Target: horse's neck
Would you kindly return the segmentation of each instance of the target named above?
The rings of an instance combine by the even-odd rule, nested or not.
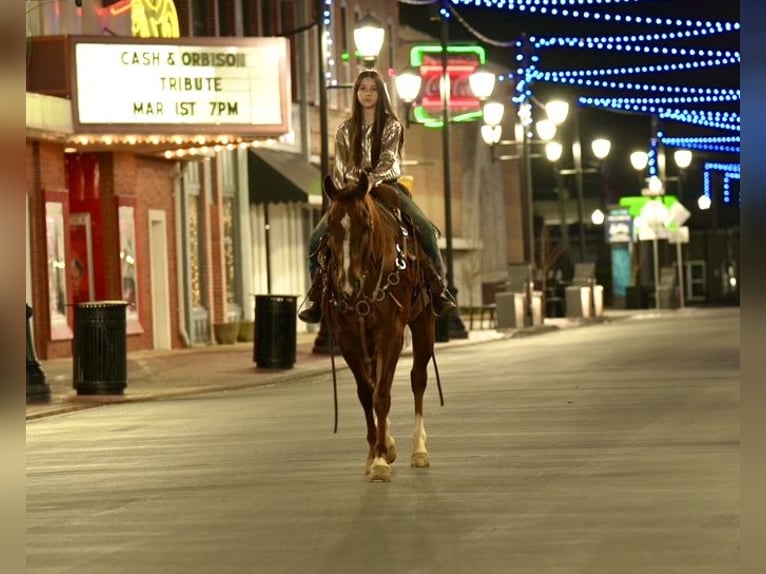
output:
[[[373,255],[385,266],[391,266],[396,256],[396,246],[400,239],[400,221],[393,211],[381,202],[372,200],[371,212],[373,213],[373,227],[376,231],[373,235],[371,240],[373,243],[371,251]]]

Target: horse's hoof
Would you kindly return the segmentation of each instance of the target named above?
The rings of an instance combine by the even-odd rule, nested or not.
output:
[[[411,455],[410,467],[419,468],[424,468],[430,466],[430,458],[428,452],[416,452]]]
[[[390,466],[382,461],[378,461],[372,465],[367,479],[372,482],[390,482],[391,480],[392,471]]]
[[[397,454],[395,441],[392,438],[391,443],[387,445],[387,451],[386,460],[389,464],[393,463],[396,459]]]

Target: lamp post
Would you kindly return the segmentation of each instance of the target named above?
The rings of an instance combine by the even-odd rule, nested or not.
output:
[[[501,121],[504,114],[504,105],[489,101],[484,107],[484,118],[486,122],[481,131],[482,138],[492,149],[492,160],[521,160],[521,169],[524,194],[522,198],[522,214],[524,241],[524,257],[528,272],[525,291],[527,295],[526,315],[529,324],[534,324],[535,320],[534,315],[533,300],[535,269],[537,265],[535,257],[534,208],[531,162],[532,158],[541,157],[540,153],[532,153],[531,146],[535,144],[550,144],[557,131],[556,123],[549,116],[536,122],[534,128],[538,139],[533,139],[534,135],[531,131],[532,122],[532,106],[528,103],[521,103],[518,113],[519,121],[515,126],[515,139],[506,141],[501,140],[502,132]],[[516,154],[495,156],[495,148],[499,145],[511,145],[517,148]],[[544,267],[543,256],[541,251],[541,267]],[[565,241],[568,245],[568,236]]]
[[[572,126],[573,132],[571,148],[573,164],[573,168],[561,171],[561,175],[568,174],[575,174],[577,200],[578,238],[579,258],[581,262],[585,262],[586,245],[584,207],[584,174],[597,171],[583,167],[583,157],[578,108],[576,106],[572,117]],[[558,125],[564,123],[569,115],[570,104],[563,100],[554,100],[547,103],[545,107],[550,119]],[[605,159],[609,153],[611,145],[607,138],[598,138],[591,143],[593,155],[599,160]]]
[[[440,18],[441,72],[440,87],[442,124],[441,128],[445,221],[445,261],[447,288],[456,300],[458,292],[454,282],[454,262],[452,216],[452,192],[450,162],[450,82],[448,70],[448,19],[441,14]],[[418,97],[422,83],[421,77],[412,69],[397,75],[395,84],[398,96],[404,102],[406,109],[406,122],[409,127],[411,105]],[[495,76],[490,72],[478,68],[469,78],[469,84],[475,96],[483,100],[490,96],[494,88]],[[459,313],[458,307],[446,317],[448,338],[467,338],[468,335]]]
[[[649,154],[641,149],[630,153],[631,166],[639,172],[641,181],[646,183],[646,188],[642,189],[642,194],[652,196],[661,196],[665,194],[667,181],[677,181],[679,188],[679,200],[682,196],[683,188],[684,171],[692,162],[692,151],[679,149],[673,155],[675,163],[679,170],[679,175],[670,177],[665,175],[663,163],[661,172],[663,177],[652,175],[644,179],[643,173],[649,162]],[[659,291],[659,255],[657,230],[667,230],[670,224],[681,225],[688,216],[688,212],[679,201],[679,205],[674,205],[669,213],[663,206],[657,205],[654,210],[647,210],[650,218],[655,213],[654,220],[649,222],[650,226],[654,227],[652,236],[653,246],[653,268],[654,276],[655,308],[660,308]],[[676,246],[676,258],[679,287],[679,304],[683,309],[684,303],[684,284],[681,239],[680,233],[674,239]]]
[[[324,13],[326,9],[324,0],[315,0],[315,7],[318,20],[317,35],[318,39],[317,50],[317,64],[319,99],[319,129],[320,151],[320,177],[325,177],[329,172],[328,121],[327,85],[325,67],[325,20]],[[368,15],[359,21],[354,31],[354,42],[365,66],[370,68],[374,65],[383,43],[385,35],[385,30],[378,20]],[[311,352],[315,354],[328,354],[334,351],[335,343],[330,336],[323,317]],[[328,199],[323,193],[322,198],[322,213],[326,212],[329,206]]]

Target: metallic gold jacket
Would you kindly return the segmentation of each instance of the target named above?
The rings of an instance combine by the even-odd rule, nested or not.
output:
[[[363,165],[354,167],[351,163],[351,119],[344,121],[337,130],[335,141],[335,156],[333,174],[333,180],[336,187],[341,188],[358,182],[361,172],[367,169],[369,178],[375,186],[384,181],[395,180],[401,175],[401,159],[398,148],[403,127],[395,118],[388,117],[382,136],[379,160],[376,166],[371,166],[372,129],[371,125],[364,127],[362,145]]]

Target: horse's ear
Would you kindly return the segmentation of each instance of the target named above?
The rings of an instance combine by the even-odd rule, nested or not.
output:
[[[326,175],[323,181],[323,186],[324,192],[330,200],[334,199],[338,192],[330,175]]]
[[[368,175],[366,171],[362,171],[360,174],[359,181],[356,190],[356,194],[360,200],[366,195],[369,187],[369,180]]]

